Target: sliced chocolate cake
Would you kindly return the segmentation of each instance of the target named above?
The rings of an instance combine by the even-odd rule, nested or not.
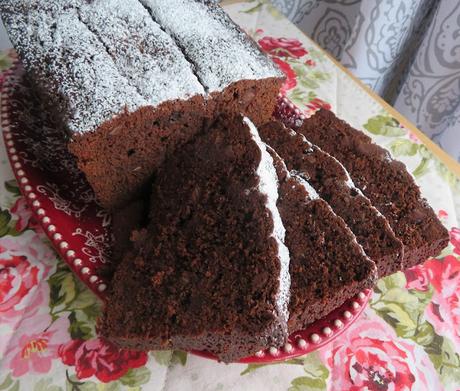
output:
[[[279,122],[270,122],[259,129],[262,139],[268,144],[274,148],[284,161],[288,170],[307,180],[319,195],[323,199],[331,206],[335,213],[341,217],[353,232],[368,256],[376,263],[380,277],[391,274],[402,269],[403,253],[402,243],[396,236],[385,218],[355,186],[344,167],[334,158],[306,140],[305,137],[287,128]]]
[[[217,3],[209,0],[139,0],[150,12],[154,20],[158,23],[172,36],[187,58],[194,65],[196,74],[216,107],[217,112],[247,115],[256,125],[260,125],[270,120],[274,109],[273,99],[279,92],[283,75],[274,63],[262,52],[254,41],[236,25]]]
[[[222,72],[216,75],[222,88],[202,84],[201,75],[194,74],[201,65],[192,62],[166,28],[155,22],[139,0],[8,0],[0,3],[0,11],[11,40],[19,55],[30,78],[63,130],[63,135],[102,205],[111,209],[128,201],[146,185],[156,169],[167,155],[188,140],[207,123],[208,119],[222,110],[236,113],[247,112],[262,122],[271,115],[283,76],[271,61],[257,49],[253,41],[236,27],[218,6],[210,6],[200,23],[212,23],[215,15],[226,22],[219,27],[229,41],[226,49],[219,50]],[[232,73],[235,54],[250,61],[251,72]],[[192,26],[195,22],[191,20],[184,23]]]
[[[137,231],[147,226],[148,222],[148,202],[143,199],[139,198],[130,202],[124,206],[113,211],[111,224],[112,230],[113,241],[111,257],[111,268],[115,267],[115,266],[132,247],[131,238],[134,231]]]
[[[304,179],[294,173],[289,173],[284,163],[274,150],[268,147],[276,165],[279,182],[279,196],[277,204],[286,231],[285,242],[289,250],[291,284],[289,310],[289,331],[292,332],[303,329],[309,324],[323,317],[366,288],[372,288],[377,275],[375,263],[367,257],[353,234],[341,218],[336,215],[331,208]]]
[[[369,198],[372,203],[385,217],[389,222],[397,237],[404,243],[404,268],[408,268],[424,261],[429,257],[438,255],[449,242],[449,234],[425,199],[422,197],[419,189],[403,163],[392,159],[388,151],[373,143],[368,136],[339,119],[330,111],[322,109],[309,119],[305,120],[297,130],[309,140],[339,160],[346,168],[357,187]]]
[[[132,235],[133,249],[127,253],[117,268],[100,329],[103,335],[122,346],[140,349],[195,349],[212,351],[223,361],[233,361],[272,344],[278,346],[289,332],[298,330],[327,314],[364,289],[372,286],[376,278],[376,266],[366,255],[353,234],[344,222],[304,179],[293,171],[289,173],[283,162],[273,149],[265,146],[259,138],[257,128],[248,120],[223,118],[206,133],[199,136],[167,160],[154,181],[149,226],[140,233]]]
[[[198,349],[213,352],[223,361],[229,362],[271,345],[279,346],[284,343],[287,333],[289,286],[289,253],[284,244],[284,229],[277,207],[277,179],[272,160],[254,127],[240,119],[235,122],[224,119],[186,145],[165,161],[154,182],[151,206],[151,223],[146,230],[134,237],[134,250],[126,255],[115,272],[100,328],[103,335],[121,346],[139,349]]]

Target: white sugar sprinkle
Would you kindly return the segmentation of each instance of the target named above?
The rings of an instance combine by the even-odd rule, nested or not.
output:
[[[79,14],[82,20],[89,28],[100,39],[111,56],[118,70],[152,106],[174,99],[184,99],[199,94],[204,94],[204,90],[193,72],[192,67],[184,57],[172,38],[162,30],[158,24],[154,22],[147,10],[136,0],[95,0],[91,4],[80,7]]]
[[[280,263],[280,285],[277,297],[277,304],[279,313],[284,317],[287,323],[288,317],[288,305],[290,293],[290,283],[291,283],[289,270],[290,258],[289,251],[284,243],[285,239],[285,229],[277,205],[278,195],[278,179],[273,160],[267,150],[268,146],[262,142],[257,129],[253,123],[246,117],[243,120],[249,128],[253,140],[257,145],[261,154],[261,160],[257,169],[257,174],[259,178],[259,191],[267,196],[266,207],[270,211],[273,221],[273,230],[272,237],[276,240],[278,247],[278,256]]]
[[[94,129],[125,109],[132,111],[147,103],[118,71],[99,40],[79,20],[75,10],[71,9],[55,17],[40,10],[32,11],[25,15],[15,14],[5,19],[11,41],[20,54],[26,68],[33,76],[36,82],[52,101],[56,109],[65,116],[64,121],[69,130],[78,133]]]
[[[196,67],[196,72],[202,82],[209,92],[221,91],[236,81],[248,79],[255,80],[272,77],[282,77],[281,73],[272,61],[268,59],[252,41],[248,40],[246,34],[235,25],[221,7],[198,0],[139,0],[150,12],[153,18],[171,34],[189,59]]]
[[[184,99],[210,91],[220,91],[236,81],[250,79],[254,80],[271,77],[281,77],[282,73],[232,21],[218,5],[196,0],[60,0],[2,0],[0,4],[0,10],[11,40],[23,61],[25,68],[33,77],[40,91],[46,95],[52,108],[60,115],[63,123],[71,133],[81,133],[97,129],[104,122],[125,111],[132,112],[144,106],[156,106],[163,102],[178,99]]]

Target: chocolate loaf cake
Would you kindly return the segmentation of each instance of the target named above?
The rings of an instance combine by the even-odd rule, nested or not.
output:
[[[279,183],[279,196],[277,204],[286,231],[285,242],[289,250],[291,284],[289,310],[289,331],[294,332],[305,328],[305,326],[323,317],[366,288],[372,288],[376,278],[376,266],[365,254],[353,234],[341,218],[336,215],[325,201],[319,198],[314,189],[302,178],[293,173],[289,173],[284,163],[274,150],[268,147],[276,166]]]
[[[146,230],[134,237],[134,248],[120,263],[113,279],[100,329],[103,335],[121,346],[139,349],[198,349],[213,352],[223,361],[230,362],[271,345],[279,346],[284,343],[287,333],[289,285],[289,254],[284,244],[284,229],[276,206],[277,196],[276,173],[272,161],[256,131],[240,118],[237,122],[224,119],[186,145],[165,161],[154,182],[151,206],[151,223]]]
[[[345,222],[354,234],[368,256],[376,263],[380,278],[402,269],[403,253],[403,244],[395,235],[387,221],[353,183],[344,167],[334,158],[306,140],[305,137],[287,128],[279,122],[270,122],[259,129],[262,139],[268,144],[274,148],[284,161],[288,170],[305,179]]]
[[[113,243],[111,247],[111,268],[114,268],[123,257],[132,247],[131,238],[134,231],[138,231],[146,227],[148,223],[148,201],[141,198],[139,198],[130,202],[124,206],[113,211],[112,216],[112,229]]]
[[[187,58],[194,65],[196,74],[209,96],[217,112],[233,114],[242,114],[249,117],[256,125],[260,125],[270,120],[274,110],[273,97],[277,96],[281,86],[280,81],[284,76],[272,61],[267,61],[266,55],[262,52],[254,41],[237,26],[216,2],[205,0],[139,0],[149,11],[154,19],[172,36]]]
[[[83,171],[102,205],[110,209],[124,204],[143,188],[166,156],[200,131],[208,121],[221,110],[251,113],[258,121],[268,117],[275,106],[277,91],[284,77],[270,60],[254,47],[254,43],[246,36],[227,18],[221,29],[230,31],[226,36],[231,40],[239,40],[239,55],[251,61],[252,73],[230,74],[235,78],[229,81],[225,72],[216,74],[224,88],[218,91],[203,85],[195,73],[198,65],[191,62],[164,27],[155,22],[138,0],[32,0],[9,0],[0,4],[0,11],[11,40],[19,55],[30,78],[65,132],[62,137],[68,139],[70,149],[77,158],[79,167]],[[212,13],[223,14],[219,7],[210,6],[206,17],[212,21]],[[222,51],[221,66],[225,52],[227,61],[236,53]],[[236,47],[229,41],[230,49]],[[226,105],[217,105],[218,100]]]
[[[408,268],[424,261],[428,258],[439,254],[444,247],[448,244],[449,236],[447,229],[443,226],[432,209],[421,195],[420,191],[413,178],[407,171],[404,164],[391,158],[389,152],[377,145],[365,134],[353,128],[345,122],[339,119],[330,111],[322,109],[313,116],[305,121],[297,130],[309,140],[336,158],[345,166],[357,187],[369,198],[372,203],[385,217],[389,222],[396,235],[402,242],[404,246],[404,268]]]

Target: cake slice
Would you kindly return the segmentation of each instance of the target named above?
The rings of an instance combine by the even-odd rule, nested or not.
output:
[[[344,167],[334,158],[306,140],[305,137],[287,128],[279,122],[274,121],[267,124],[259,129],[262,139],[268,144],[274,148],[284,161],[288,170],[305,179],[314,189],[332,208],[336,214],[342,218],[354,234],[368,256],[376,263],[380,277],[386,276],[402,269],[403,253],[402,242],[398,239],[385,218],[355,186]]]
[[[330,111],[322,109],[305,121],[297,130],[309,140],[339,160],[348,171],[356,186],[369,198],[371,202],[387,219],[396,235],[402,242],[404,246],[404,268],[409,268],[424,261],[428,258],[439,254],[448,243],[449,237],[448,231],[441,223],[432,209],[421,195],[420,191],[413,178],[407,171],[404,164],[392,159],[388,151],[373,143],[368,136],[339,119]]]
[[[260,125],[270,120],[275,106],[274,98],[278,95],[284,75],[270,59],[264,54],[253,40],[237,26],[217,3],[209,0],[139,0],[149,11],[154,19],[172,36],[187,58],[194,66],[196,74],[207,92],[217,112],[235,114],[241,113],[249,117],[256,125]]]
[[[191,349],[208,350],[227,363],[271,345],[279,346],[284,343],[287,333],[289,285],[289,253],[284,244],[284,230],[277,207],[277,180],[272,158],[268,154],[255,129],[247,119],[232,121],[224,118],[167,159],[159,171],[153,186],[150,218],[151,222],[145,231],[134,236],[134,249],[123,258],[115,273],[99,330],[107,338],[121,346],[139,349]]]
[[[279,196],[277,204],[286,231],[285,242],[289,250],[290,258],[291,293],[289,307],[289,329],[291,333],[303,329],[309,324],[323,317],[366,288],[372,288],[377,276],[375,263],[368,258],[352,233],[341,218],[337,216],[326,202],[320,198],[307,181],[293,173],[289,173],[284,163],[274,150],[268,147],[276,166],[279,183]]]

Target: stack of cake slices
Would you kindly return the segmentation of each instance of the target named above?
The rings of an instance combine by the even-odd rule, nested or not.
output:
[[[432,209],[421,195],[420,190],[407,170],[404,164],[391,158],[390,153],[383,148],[373,143],[369,136],[354,129],[345,122],[337,118],[331,111],[321,110],[298,128],[298,132],[306,137],[325,151],[338,159],[348,171],[352,179],[363,193],[387,220],[397,237],[403,244],[403,268],[409,268],[424,261],[429,257],[437,255],[447,245],[449,236],[447,230],[440,222]]]
[[[324,316],[364,289],[372,287],[376,279],[406,268],[438,254],[448,244],[448,233],[421,195],[415,183],[402,164],[394,160],[361,132],[336,119],[331,112],[320,111],[294,130],[275,120],[257,128],[247,117],[221,117],[163,163],[153,183],[150,201],[145,205],[139,199],[114,215],[117,243],[125,249],[120,251],[107,306],[100,324],[101,333],[122,346],[143,349],[198,349],[213,352],[221,361],[230,362],[269,346],[281,346],[289,334],[303,328]],[[367,176],[346,169],[347,160],[339,160],[348,142],[354,154],[362,157],[361,167],[378,167],[379,171]],[[320,147],[310,142],[305,135],[320,141],[322,132],[334,135]],[[378,192],[380,203],[376,202],[373,189],[381,185],[383,175],[385,186],[394,190]],[[416,253],[407,237],[407,231],[415,238],[422,237]],[[320,117],[330,118],[327,130],[317,125]],[[384,154],[385,159],[363,153],[368,150]],[[343,127],[352,141],[337,136]],[[129,231],[119,227],[137,227],[128,242]],[[410,197],[411,207],[404,207],[406,197]],[[380,205],[393,205],[392,213]],[[328,146],[334,140],[336,150]],[[366,142],[366,149],[357,141]],[[393,218],[396,208],[398,219]]]
[[[213,1],[197,0],[4,0],[0,5],[2,17],[36,93],[42,97],[75,158],[102,205],[112,211],[114,237],[113,274],[98,332],[120,346],[138,349],[192,349],[212,351],[221,361],[230,362],[270,346],[282,346],[290,334],[321,318],[364,289],[372,287],[376,279],[417,264],[439,253],[447,244],[449,236],[404,166],[362,133],[324,110],[290,128],[271,117],[283,76],[276,67]]]

